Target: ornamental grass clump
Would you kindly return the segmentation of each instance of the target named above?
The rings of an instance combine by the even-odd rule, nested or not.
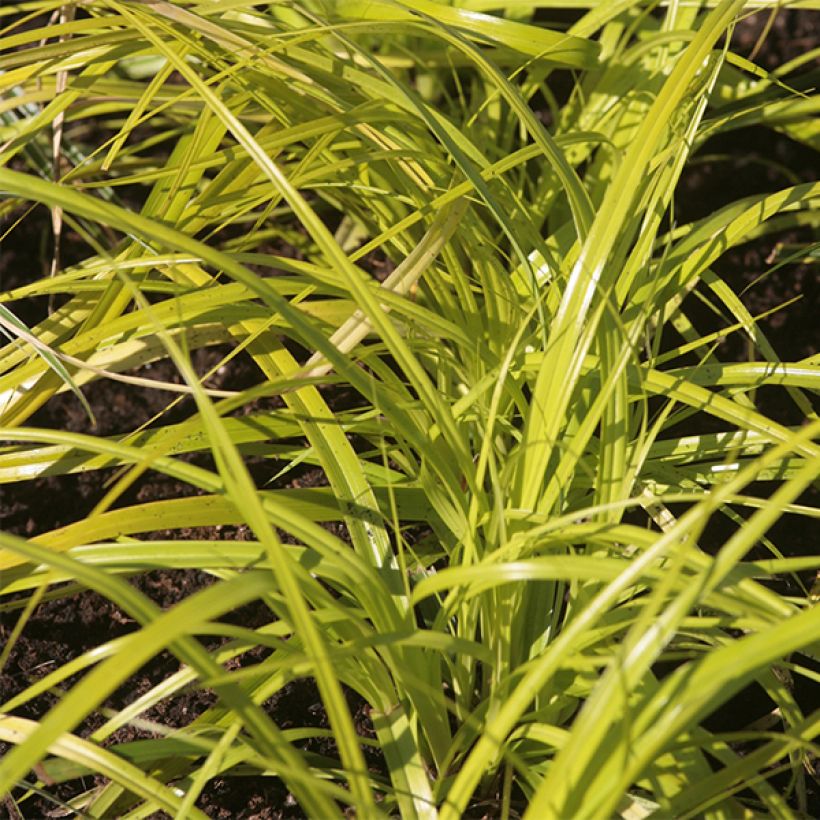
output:
[[[819,478],[818,358],[784,362],[714,264],[742,242],[790,229],[800,239],[784,260],[815,264],[820,183],[799,181],[682,219],[674,206],[679,181],[706,140],[754,124],[816,151],[820,132],[813,52],[770,73],[730,49],[731,30],[750,10],[742,0],[700,3],[507,4],[468,0],[457,7],[430,0],[320,0],[297,4],[152,0],[31,1],[0,9],[0,205],[7,243],[42,211],[51,270],[42,271],[36,257],[0,293],[0,478],[5,498],[42,479],[106,471],[93,504],[56,528],[0,536],[6,665],[39,605],[90,590],[114,603],[133,628],[25,679],[0,707],[0,788],[19,812],[49,798],[89,817],[201,816],[209,783],[253,774],[280,781],[306,816],[546,818],[804,816],[810,814],[820,715],[796,695],[795,681],[816,682],[820,616],[811,587],[820,557],[788,554],[766,534],[784,516],[817,519],[807,493]],[[165,396],[162,412],[106,436],[97,432],[91,395],[105,381]],[[308,679],[317,687],[327,728],[279,725],[270,699]],[[751,683],[768,698],[769,719],[728,734],[710,729],[706,720]],[[147,572],[182,569],[202,572],[212,580],[173,606],[159,606],[137,583]],[[214,693],[211,704],[182,726],[148,720],[157,705],[193,691]],[[176,670],[115,708],[110,698],[163,652],[176,658]],[[48,427],[36,419],[66,393],[89,417],[82,433]],[[132,490],[157,473],[184,489],[174,496],[139,501]],[[691,313],[699,298],[721,316],[718,330],[701,332]],[[795,424],[766,412],[757,397],[778,390]],[[723,361],[720,341],[741,337],[749,361]],[[569,28],[549,25],[561,4],[579,10]],[[233,616],[249,603],[266,614],[259,626]],[[313,487],[288,481],[306,466],[321,478]],[[49,307],[27,322],[22,309],[33,296]],[[151,730],[147,739],[119,741],[127,727]],[[243,361],[253,378],[229,380]],[[362,702],[370,731],[350,711]]]

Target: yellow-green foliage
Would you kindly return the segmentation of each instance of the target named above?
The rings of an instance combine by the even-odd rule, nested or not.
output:
[[[203,816],[194,803],[210,779],[256,772],[282,779],[308,816],[458,818],[474,810],[505,818],[526,800],[526,818],[740,817],[747,808],[784,818],[803,806],[820,713],[803,714],[782,671],[817,678],[790,657],[816,654],[820,616],[802,582],[820,558],[784,558],[765,533],[783,514],[818,517],[799,497],[818,477],[820,424],[809,401],[820,385],[818,362],[781,362],[754,318],[711,267],[726,250],[773,230],[817,225],[820,184],[804,183],[736,202],[692,223],[677,222],[672,200],[680,174],[707,137],[750,124],[770,127],[811,149],[819,146],[818,99],[800,61],[772,75],[728,51],[727,34],[752,5],[739,0],[704,3],[529,3],[315,0],[295,4],[173,0],[30,1],[0,8],[0,202],[7,235],[38,205],[83,243],[84,259],[43,277],[33,261],[21,287],[0,292],[0,476],[4,494],[35,478],[117,467],[116,478],[89,516],[29,539],[0,534],[6,660],[38,601],[88,587],[115,602],[139,627],[26,684],[0,708],[0,740],[15,746],[0,763],[0,791],[102,773],[108,785],[79,793],[71,805],[85,817]],[[31,427],[32,415],[62,391],[78,392],[102,378],[193,396],[195,411],[175,425],[163,418],[114,438]],[[335,762],[306,754],[303,741],[323,730],[282,730],[260,704],[303,677],[315,679],[339,755]],[[114,732],[187,687],[213,688],[219,700],[196,720],[144,746],[109,741]],[[772,698],[773,721],[744,738],[758,745],[745,755],[700,722],[753,680]],[[164,612],[127,581],[129,575],[165,568],[198,568],[219,580]],[[258,382],[244,391],[213,390],[191,365],[191,351],[220,344],[251,357]],[[256,488],[245,457],[259,454],[322,469],[327,487]],[[180,670],[119,712],[101,707],[145,663],[167,649],[181,661]],[[194,497],[122,505],[122,494],[149,469],[198,489]],[[252,541],[146,540],[146,532],[245,523]],[[697,291],[711,299],[726,319],[718,334],[700,335],[687,315],[685,297]],[[754,399],[760,386],[783,391],[806,422],[790,428],[765,415]],[[269,608],[270,622],[257,630],[227,625],[221,617],[259,599]],[[61,306],[32,328],[19,321],[18,299],[62,296]],[[368,702],[376,739],[358,737],[342,688]],[[721,362],[715,343],[729,333],[749,339],[751,362]],[[700,540],[712,516],[743,522],[708,554]],[[16,714],[45,690],[61,692],[58,703],[37,721]],[[562,5],[580,10],[568,32],[535,22]],[[572,71],[572,92],[560,107],[548,89],[555,71]],[[376,252],[397,267],[381,285],[362,267]],[[140,365],[172,361],[182,383],[158,382]],[[682,436],[683,422],[707,417],[720,432]],[[765,582],[790,573],[800,593],[784,597]],[[271,652],[238,670],[226,662],[260,645]],[[793,777],[787,793],[767,782],[767,773],[785,766]],[[385,774],[368,771],[362,744],[380,751]],[[73,732],[92,713],[105,723],[84,739]],[[214,469],[193,465],[180,454],[211,451]],[[763,501],[746,487],[763,478],[778,487]],[[334,390],[357,396],[351,410],[334,408]],[[237,413],[278,395],[283,409]],[[758,543],[771,550],[768,561],[746,557]],[[667,659],[677,670],[659,681],[656,664]],[[536,104],[552,108],[550,128],[535,114]],[[206,648],[202,634],[227,638],[218,649]],[[33,792],[15,791],[23,815]],[[816,245],[795,252],[816,261]]]

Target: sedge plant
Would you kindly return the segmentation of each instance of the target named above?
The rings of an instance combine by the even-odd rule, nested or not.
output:
[[[713,268],[723,254],[749,240],[788,229],[805,238],[819,221],[820,184],[800,181],[680,220],[674,206],[679,180],[708,138],[754,124],[816,151],[820,137],[812,53],[770,73],[730,50],[731,31],[757,5],[743,2],[447,3],[430,0],[322,0],[283,4],[225,0],[27,0],[0,9],[0,204],[5,242],[41,211],[53,237],[50,270],[24,269],[0,294],[0,475],[4,498],[37,479],[105,470],[111,478],[89,514],[35,535],[0,534],[5,665],[38,604],[91,589],[123,610],[135,628],[25,682],[0,707],[0,788],[21,812],[59,784],[77,782],[67,808],[86,817],[204,816],[200,798],[210,781],[254,773],[281,781],[307,816],[566,818],[808,816],[820,718],[795,696],[795,678],[815,683],[820,620],[812,587],[818,556],[789,556],[767,534],[782,516],[798,516],[809,529],[819,512],[806,501],[819,475],[818,361],[781,361],[756,318]],[[186,417],[159,416],[109,437],[96,434],[88,397],[103,380],[159,392]],[[304,678],[316,682],[328,728],[281,728],[264,704]],[[186,726],[152,726],[152,739],[120,742],[118,729],[145,725],[151,708],[192,689],[213,691],[215,703]],[[706,719],[751,683],[764,689],[772,720],[730,735],[709,730]],[[141,573],[198,569],[215,582],[162,610],[130,582]],[[111,709],[109,698],[163,651],[179,660],[178,670],[124,707]],[[37,424],[37,413],[66,392],[87,407],[86,433]],[[195,492],[134,504],[127,492],[154,472]],[[802,423],[786,425],[760,408],[758,389],[780,391]],[[214,387],[212,376],[249,361],[255,375],[250,387]],[[696,297],[721,314],[721,328],[704,334],[690,314]],[[753,353],[745,363],[722,361],[719,341],[742,336]],[[247,527],[252,538],[188,538],[187,528]],[[230,614],[255,601],[270,615],[261,627],[238,626]],[[34,323],[23,322],[17,302],[48,296],[51,309]],[[365,738],[350,713],[350,693],[365,703],[373,731]],[[288,486],[287,476],[307,465],[323,477],[317,487]],[[279,480],[261,486],[249,471],[250,458],[268,463]],[[19,714],[47,692],[57,699],[35,719]],[[200,349],[216,350],[217,365],[204,372],[191,363]],[[818,248],[807,240],[791,257],[815,265]],[[331,739],[332,757],[310,753],[307,740]],[[577,11],[569,27],[548,23],[563,6]],[[716,544],[708,526],[719,518],[732,530]],[[63,263],[56,249],[71,234],[73,258]],[[178,379],[160,378],[154,364],[170,363]],[[556,76],[571,88],[556,99]]]

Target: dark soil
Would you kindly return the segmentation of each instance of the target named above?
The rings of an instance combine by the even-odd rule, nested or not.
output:
[[[734,248],[715,266],[754,314],[775,308],[796,296],[801,299],[762,321],[764,330],[783,360],[799,360],[816,352],[817,281],[809,267],[789,264],[761,281],[773,257],[804,236],[795,232]],[[789,183],[778,170],[756,164],[756,159],[775,159],[803,181],[817,178],[817,155],[776,134],[747,128],[702,147],[701,156],[726,155],[694,164],[682,181],[676,207],[681,219],[695,218],[743,195],[780,188]],[[136,628],[136,624],[113,604],[92,592],[81,592],[45,602],[35,610],[0,675],[0,702],[36,679],[87,650]],[[3,488],[0,529],[30,537],[80,519],[96,505],[112,475],[108,470],[56,478],[45,478]],[[302,817],[280,780],[262,777],[219,777],[210,782],[197,804],[208,816],[222,820]],[[84,390],[97,418],[96,435],[119,435],[163,412],[174,396],[108,381],[97,381]],[[38,237],[49,236],[49,215],[41,208],[4,242],[0,266],[0,289],[22,285],[20,270],[35,278],[46,272],[49,250]],[[813,15],[782,11],[778,15],[757,60],[770,69],[816,45]],[[281,727],[328,725],[314,684],[299,680],[264,705]],[[135,586],[165,609],[214,581],[199,571],[152,572],[130,579]],[[169,727],[183,727],[215,702],[212,692],[193,689],[161,703],[144,717]],[[771,704],[758,687],[750,687],[709,720],[710,728],[726,731],[740,728],[771,710]],[[91,433],[89,421],[73,395],[56,396],[31,419],[31,425]],[[165,653],[141,669],[106,705],[114,709],[126,705],[179,668],[177,659]],[[151,472],[126,492],[118,505],[192,495],[194,488]],[[777,541],[799,556],[816,549],[816,539],[786,516],[778,525]],[[244,388],[257,378],[250,360],[239,358],[212,381],[212,386],[228,389]],[[734,38],[742,54],[750,54],[769,14],[761,12],[739,26]],[[785,423],[799,423],[790,404],[774,391],[760,396],[763,408]],[[260,603],[234,614],[235,621],[251,628],[271,621],[271,612]],[[25,802],[26,818],[64,816],[58,806],[43,797]],[[743,361],[749,354],[739,338],[730,336],[717,352],[721,359]],[[41,718],[58,696],[46,695],[15,711],[22,717]],[[197,529],[195,536],[214,540],[251,537],[245,529]],[[40,299],[16,305],[23,320],[33,325],[47,308]],[[704,333],[717,326],[711,312],[692,301],[686,305]],[[96,784],[87,778],[82,784],[74,781],[50,789],[55,798],[64,800]],[[372,733],[364,704],[350,694],[350,704],[362,737]],[[250,465],[260,487],[267,482],[282,465],[261,460]],[[187,398],[164,414],[164,423],[188,418],[194,410]],[[122,743],[150,737],[150,733],[127,727],[118,731],[109,742]],[[321,473],[303,469],[288,475],[287,482],[321,483]],[[196,366],[202,371],[216,362],[221,350],[197,352]],[[807,707],[818,693],[802,682],[796,696]],[[157,365],[150,375],[173,381],[176,375],[170,365]],[[0,634],[5,641],[17,617],[11,612],[0,622]],[[330,743],[314,743],[309,750],[321,755],[335,754]],[[257,662],[265,655],[261,650],[236,659],[236,665]],[[156,538],[192,537],[193,530],[155,533]],[[73,263],[70,233],[62,251],[64,264]],[[78,731],[85,735],[101,724],[100,718],[84,722]],[[718,522],[714,535],[717,544],[724,534]],[[374,755],[368,762],[378,770],[381,761]],[[190,456],[199,463],[208,464],[207,456]],[[350,397],[338,396],[343,405]]]

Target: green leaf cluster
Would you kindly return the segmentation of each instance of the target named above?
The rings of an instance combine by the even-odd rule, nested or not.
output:
[[[811,150],[820,147],[815,51],[770,74],[729,50],[732,27],[761,4],[743,2],[441,2],[437,0],[311,0],[287,4],[224,0],[25,0],[0,8],[0,212],[5,240],[42,212],[60,244],[70,234],[78,260],[41,276],[37,259],[0,293],[0,481],[3,493],[40,478],[106,469],[113,478],[89,515],[27,539],[0,533],[0,615],[10,624],[0,663],[5,664],[38,604],[89,589],[115,602],[136,627],[29,682],[0,707],[0,741],[14,746],[0,763],[0,792],[13,792],[21,811],[53,785],[95,774],[106,779],[68,803],[82,817],[204,816],[196,802],[211,779],[255,774],[281,780],[309,817],[357,816],[582,818],[794,816],[807,813],[820,719],[795,698],[795,678],[815,683],[820,620],[812,585],[820,557],[786,557],[767,534],[782,516],[819,517],[804,499],[820,473],[819,360],[781,361],[759,322],[713,269],[720,256],[752,239],[789,229],[804,237],[820,222],[820,183],[799,182],[680,221],[674,205],[679,179],[709,137],[751,125],[769,128]],[[167,411],[114,437],[37,427],[34,414],[66,390],[85,398],[104,379],[167,395]],[[281,728],[263,706],[278,692],[308,677],[316,682],[330,729]],[[136,574],[165,569],[204,570],[215,582],[164,611],[129,582]],[[751,682],[771,699],[771,720],[731,735],[708,731],[703,721]],[[108,697],[163,651],[178,658],[179,670],[120,710],[107,707]],[[186,727],[165,727],[147,719],[153,706],[194,689],[212,690],[217,701]],[[194,489],[183,497],[130,504],[125,493],[152,470]],[[781,391],[803,424],[785,425],[761,409],[757,390]],[[720,314],[720,331],[701,334],[689,313],[696,296]],[[261,628],[237,627],[227,616],[260,600],[271,616]],[[236,391],[212,382],[240,362],[251,363],[255,383]],[[55,300],[47,316],[29,328],[15,305],[33,296]],[[747,340],[750,362],[722,362],[718,342],[733,333]],[[251,540],[186,538],[186,528],[241,528]],[[347,703],[350,691],[366,703],[373,736],[361,736]],[[320,487],[288,486],[288,473],[308,466],[321,476]],[[56,705],[36,719],[18,716],[44,693],[57,694]],[[273,485],[255,486],[250,458],[270,462]],[[332,738],[333,758],[306,752],[306,740]],[[817,264],[816,243],[790,249],[790,259]],[[115,742],[125,726],[150,730],[152,740]],[[545,24],[562,8],[577,11],[570,27]],[[732,533],[716,545],[708,524],[728,520]],[[207,348],[217,364],[198,373],[194,353]],[[159,362],[172,362],[176,381],[151,375]],[[172,424],[165,413],[184,400],[191,412]],[[77,729],[92,714],[103,723],[85,737]],[[571,90],[559,103],[553,91],[561,77]]]

